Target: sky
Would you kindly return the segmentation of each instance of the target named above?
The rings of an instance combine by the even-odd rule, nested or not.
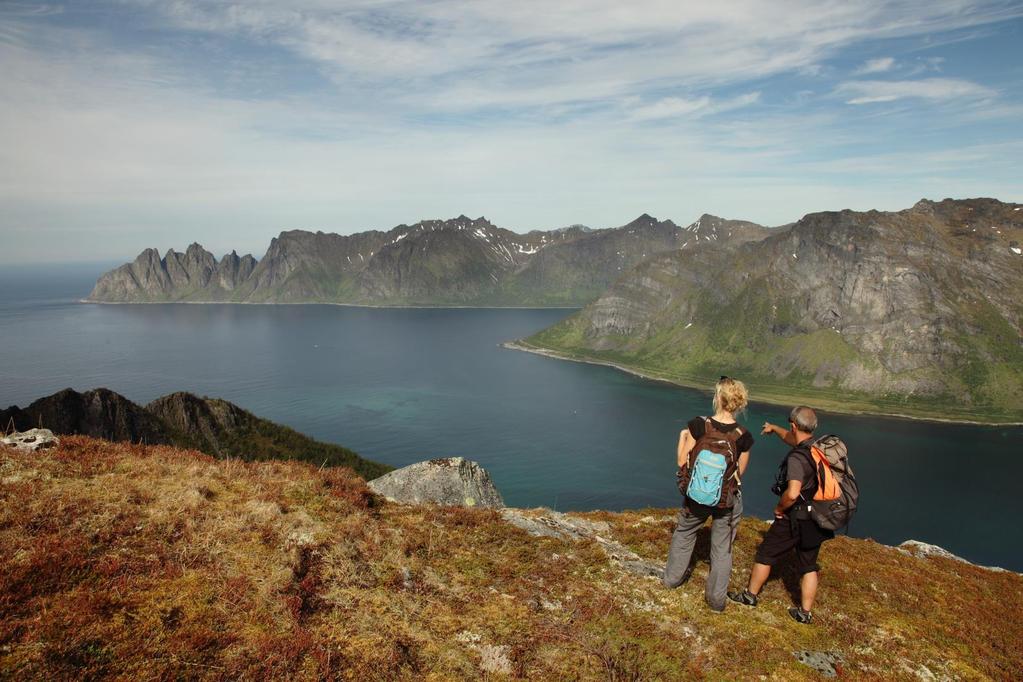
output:
[[[316,0],[225,2],[214,0],[95,0],[58,3],[0,0],[0,264],[127,260],[146,247],[183,249],[196,240],[219,256],[232,250],[262,256],[271,238],[287,228],[348,233],[464,214],[521,232],[580,223],[599,228],[625,224],[644,212],[685,225],[705,213],[779,226],[818,210],[906,209],[919,200],[984,196],[1023,202],[1023,2],[790,0],[721,2],[532,0]]]

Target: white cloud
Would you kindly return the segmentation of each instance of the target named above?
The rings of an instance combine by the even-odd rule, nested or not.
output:
[[[921,197],[956,193],[959,187],[988,185],[987,194],[1003,194],[997,148],[964,162],[974,181],[928,185],[916,177],[918,164],[903,158],[901,182],[822,182],[803,158],[840,158],[864,142],[827,97],[809,96],[787,103],[763,79],[782,73],[804,73],[862,40],[927,33],[998,20],[1023,8],[939,0],[922,10],[914,3],[789,2],[769,7],[760,2],[631,4],[574,0],[553,3],[356,1],[279,3],[257,0],[241,5],[183,0],[151,5],[161,13],[150,35],[165,36],[167,18],[222,50],[226,58],[208,66],[230,69],[231,46],[244,42],[247,53],[285,53],[302,68],[328,76],[327,86],[279,93],[272,86],[250,99],[226,94],[168,51],[111,42],[106,32],[32,23],[32,18],[0,22],[0,233],[5,238],[1,261],[47,251],[75,258],[109,257],[116,247],[127,257],[147,246],[180,248],[195,239],[219,253],[234,248],[259,250],[281,229],[296,227],[347,232],[463,213],[487,216],[505,227],[524,230],[578,222],[596,225],[623,224],[643,211],[687,221],[705,211],[771,223],[786,222],[809,210],[840,206],[899,208]],[[971,82],[936,79],[902,87],[898,82],[855,80],[838,87],[844,99],[917,97],[936,100],[939,92],[992,92]],[[847,173],[868,173],[869,159],[850,164]],[[674,123],[670,136],[657,121]]]
[[[687,117],[699,117],[741,108],[757,103],[760,98],[760,92],[752,92],[729,99],[718,101],[706,95],[693,99],[688,99],[676,97],[667,97],[654,102],[633,108],[630,112],[630,119],[638,121]]]
[[[931,78],[918,80],[886,81],[873,80],[851,81],[840,84],[835,91],[840,96],[849,98],[845,103],[856,105],[887,102],[910,98],[939,101],[967,98],[972,99],[984,99],[994,97],[997,93],[991,88],[965,80],[942,78]]]
[[[1023,15],[1023,6],[977,0],[935,0],[924,5],[907,0],[849,3],[842,0],[786,0],[770,3],[748,0],[726,3],[686,3],[652,0],[622,3],[618,0],[519,0],[441,0],[427,3],[402,0],[353,0],[348,2],[252,0],[243,6],[211,0],[177,0],[171,4],[137,0],[162,11],[181,28],[245,37],[280,46],[313,63],[347,90],[364,86],[377,98],[444,111],[499,107],[530,107],[621,99],[653,88],[692,91],[788,72],[813,72],[821,62],[854,42],[933,33],[985,24]]]
[[[857,75],[865,75],[886,72],[892,69],[895,64],[895,59],[891,57],[884,57],[869,60],[860,66],[854,73]]]

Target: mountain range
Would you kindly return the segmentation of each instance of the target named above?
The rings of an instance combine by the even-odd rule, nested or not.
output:
[[[798,397],[829,409],[999,423],[1023,421],[1023,213],[1020,205],[989,199],[922,201],[903,211],[831,211],[808,214],[795,223],[775,228],[707,215],[684,227],[645,214],[623,227],[593,230],[581,225],[521,234],[493,226],[486,218],[430,221],[349,235],[288,231],[273,240],[262,260],[231,254],[218,261],[198,244],[160,256],[153,248],[100,278],[88,300],[102,302],[230,301],[242,302],[324,302],[374,305],[561,306],[586,308],[518,345],[568,358],[607,363],[685,385],[705,386],[723,372],[747,377],[760,400],[787,403]]]
[[[755,389],[755,398],[777,402],[806,401],[831,409],[990,422],[1023,421],[1023,207],[990,199],[963,200],[923,201],[901,212],[846,211],[811,213],[790,226],[774,229],[760,239],[707,240],[648,258],[626,273],[595,301],[557,325],[523,341],[523,346],[577,359],[608,363],[682,384],[707,387],[723,373],[745,378]]]
[[[185,392],[171,393],[142,406],[111,390],[102,388],[81,392],[68,388],[35,401],[25,408],[14,406],[0,411],[0,430],[25,430],[42,426],[59,435],[84,435],[109,440],[172,446],[197,450],[218,458],[234,458],[246,460],[292,459],[310,462],[320,466],[346,466],[368,480],[387,473],[391,467],[368,460],[339,445],[316,441],[289,428],[258,417],[226,400],[196,396]]]
[[[297,230],[286,231],[274,238],[262,259],[230,253],[219,260],[195,242],[182,253],[170,249],[161,257],[156,249],[146,249],[133,261],[102,275],[87,300],[93,302],[244,302],[277,303],[313,302],[376,305],[556,306],[578,307],[597,298],[616,278],[646,258],[704,240],[727,239],[730,234],[764,236],[767,230],[755,224],[705,216],[685,228],[644,214],[623,227],[594,230],[582,225],[522,234],[495,226],[484,217],[421,221],[413,225],[400,225],[386,232],[370,231],[347,235]]]

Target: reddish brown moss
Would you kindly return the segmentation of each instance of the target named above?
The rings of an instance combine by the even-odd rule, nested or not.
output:
[[[899,677],[925,666],[934,673],[965,678],[1023,678],[1018,642],[1023,640],[1020,619],[995,617],[1023,607],[1023,581],[1018,575],[993,573],[952,561],[916,559],[875,543],[838,538],[821,552],[824,569],[815,627],[805,628],[787,619],[795,575],[786,567],[766,585],[759,609],[729,608],[724,615],[711,615],[701,603],[707,548],[697,544],[697,571],[690,584],[674,592],[616,569],[596,543],[531,537],[490,510],[386,505],[346,469],[323,469],[291,462],[218,462],[197,453],[71,437],[49,452],[0,456],[0,677],[24,678],[382,679],[474,679],[503,676],[480,668],[501,657],[515,679],[663,679],[814,678],[791,654],[796,649],[838,650],[844,654],[843,675],[862,679]],[[610,525],[609,535],[645,558],[663,560],[672,527],[672,510],[584,514]],[[742,583],[765,524],[745,519],[735,547],[736,585]]]

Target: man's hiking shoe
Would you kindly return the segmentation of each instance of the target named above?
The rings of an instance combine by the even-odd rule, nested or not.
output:
[[[800,606],[789,608],[788,612],[791,617],[798,622],[804,624],[810,624],[812,621],[812,614],[808,611],[804,611]]]
[[[758,603],[758,597],[747,590],[744,590],[740,592],[729,591],[726,596],[731,600],[738,603],[752,607],[756,607]]]

